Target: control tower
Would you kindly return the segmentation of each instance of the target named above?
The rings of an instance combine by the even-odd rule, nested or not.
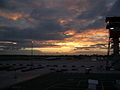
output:
[[[119,67],[120,69],[120,65],[118,67],[118,64],[120,64],[120,46],[119,48],[120,38],[120,17],[106,17],[105,23],[106,22],[107,23],[106,28],[107,29],[109,29],[109,37],[108,52],[108,57],[110,54],[114,56],[111,58],[112,62],[112,66],[117,66],[117,69]]]
[[[106,22],[107,24],[106,29],[109,29],[109,46],[110,44],[109,48],[110,46],[112,47],[108,49],[113,49],[113,53],[111,54],[115,55],[119,55],[119,50],[120,52],[119,47],[120,40],[119,42],[120,34],[120,17],[106,17]],[[110,50],[107,51],[109,51],[108,54],[110,54]]]

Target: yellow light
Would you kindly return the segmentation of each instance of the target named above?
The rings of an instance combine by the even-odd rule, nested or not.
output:
[[[64,47],[50,47],[38,48],[34,48],[34,50],[39,50],[40,52],[47,53],[71,53],[73,50],[73,48],[62,46]]]
[[[78,33],[74,30],[69,30],[63,33],[66,33],[66,35],[72,35],[71,37],[68,37],[63,40],[53,40],[43,41],[45,42],[41,41],[34,41],[34,44],[40,45],[43,44],[41,45],[45,45],[48,47],[34,48],[34,50],[37,50],[43,53],[50,54],[48,53],[53,54],[57,54],[55,53],[64,54],[71,54],[71,53],[73,54],[81,52],[85,53],[83,52],[91,53],[89,52],[93,53],[91,52],[98,52],[98,54],[100,50],[100,53],[103,52],[105,53],[106,51],[106,49],[99,46],[100,47],[94,45],[100,44],[104,44],[107,45],[108,35],[108,30],[102,29],[92,29],[94,30],[90,30],[84,31],[80,33]],[[54,46],[49,46],[49,45],[53,45]],[[72,31],[72,34],[71,33]]]
[[[74,30],[69,30],[63,33],[66,35],[75,35],[76,33],[76,31]]]
[[[65,20],[61,20],[59,21],[61,24],[67,22]]]

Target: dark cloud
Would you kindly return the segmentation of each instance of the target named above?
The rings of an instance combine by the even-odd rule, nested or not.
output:
[[[90,47],[79,47],[75,48],[78,50],[81,49],[79,50],[85,49],[83,50],[88,50],[96,48],[105,49],[107,49],[106,44],[96,44],[94,45],[90,45]]]
[[[0,0],[0,8],[4,8],[6,5],[5,0]]]
[[[102,19],[95,20],[95,22],[90,24],[86,27],[84,28],[87,29],[89,28],[90,29],[95,29],[104,28],[105,26],[104,17],[102,17]]]
[[[80,32],[81,32],[84,30],[93,29],[97,29],[105,27],[105,25],[104,20],[106,16],[119,16],[120,14],[119,10],[120,8],[120,1],[118,0],[115,4],[111,6],[112,0],[107,0],[108,3],[110,8],[109,12],[105,0],[0,0],[0,13],[4,12],[4,14],[0,16],[0,40],[11,40],[19,42],[21,46],[25,46],[21,44],[30,45],[30,42],[25,41],[28,40],[63,40],[68,36],[64,37],[64,36],[60,34],[69,29],[77,30],[75,31]],[[15,13],[19,13],[23,15],[18,20],[14,21],[15,20],[10,20],[9,15],[13,14]],[[61,24],[60,25],[59,19],[65,20],[66,22]],[[20,41],[24,41],[25,42],[20,42]],[[22,28],[25,27],[26,25],[26,28]],[[110,1],[110,5],[109,3]]]
[[[97,0],[85,0],[87,1],[81,0],[76,0],[74,3],[74,0],[67,1],[59,0],[58,1],[54,0],[22,0],[0,0],[0,6],[5,8],[12,12],[16,12],[25,13],[29,15],[31,16],[29,17],[36,19],[37,23],[38,26],[45,27],[47,25],[49,27],[46,29],[51,28],[50,29],[52,28],[53,30],[53,26],[49,26],[52,25],[56,26],[57,25],[53,25],[58,22],[57,21],[53,24],[48,23],[47,22],[45,23],[44,21],[51,19],[51,20],[61,18],[65,18],[69,17],[73,18],[77,16],[76,20],[77,19],[79,19],[80,22],[85,19],[87,21],[91,23],[87,24],[89,25],[80,25],[80,28],[83,29],[89,29],[94,27],[101,28],[103,25],[104,27],[104,20],[103,20],[105,16],[107,11],[106,6],[105,0],[95,1]],[[73,28],[77,26],[75,22],[74,25],[68,25],[68,27]],[[78,12],[76,13],[79,13],[79,11],[82,11],[78,17],[75,12],[73,12],[77,10]],[[99,16],[103,16],[103,18],[101,19],[95,19]],[[114,8],[118,8],[120,5],[118,4],[119,5],[115,5]],[[54,8],[57,6],[55,5],[60,6],[61,4],[61,7]],[[61,30],[57,28],[55,26],[56,30]],[[94,20],[94,22],[91,22],[90,21]],[[46,24],[51,24],[50,25],[48,25]],[[72,8],[74,9],[69,9]],[[42,24],[44,23],[45,25]],[[44,28],[43,30],[45,30]],[[43,23],[40,23],[41,22]]]
[[[57,33],[59,29],[60,31],[60,26],[55,23],[49,22],[45,22],[45,25],[43,22],[43,25],[39,27],[32,29],[26,29],[22,30],[17,28],[11,27],[0,27],[0,30],[3,30],[1,31],[0,32],[0,38],[1,40],[5,39],[3,40],[9,40],[7,39],[12,40],[18,40],[16,39],[20,40],[18,39],[22,40],[26,39],[39,40],[54,40],[63,39],[59,33]]]
[[[93,6],[89,7],[89,9],[85,11],[77,17],[79,20],[86,20],[85,24],[86,22],[86,26],[84,26],[80,29],[90,29],[103,28],[105,23],[104,22],[105,16],[107,12],[106,4],[104,0],[96,1],[92,0],[93,2],[91,5]]]
[[[17,7],[13,6],[15,5],[11,3],[12,0],[11,1],[9,0],[10,1],[6,0],[0,0],[0,9],[5,10],[13,10]]]
[[[120,0],[117,0],[116,2],[108,13],[107,16],[120,16]]]
[[[37,7],[33,4],[34,0],[0,0],[0,10],[4,10],[4,11],[16,13],[16,12],[23,13],[31,13],[31,11],[32,11],[34,7]]]
[[[31,14],[31,17],[37,19],[56,19],[57,17],[57,19],[62,17],[71,16],[72,16],[72,13],[70,11],[58,9],[52,8],[40,8],[42,9],[37,8],[33,10]]]
[[[83,12],[80,16],[77,17],[80,19],[91,19],[97,17],[95,16],[100,16],[105,14],[106,10],[106,4],[104,0],[97,1],[93,0],[89,1],[92,3],[90,5],[92,6],[89,6],[87,10]]]
[[[44,31],[42,32],[46,31],[51,32],[55,31],[59,31],[63,29],[62,28],[56,21],[52,20],[44,20],[44,21],[40,23],[40,27],[38,27],[42,30]]]

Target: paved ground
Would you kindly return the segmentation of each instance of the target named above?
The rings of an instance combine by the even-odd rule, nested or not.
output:
[[[31,80],[26,81],[15,85],[13,85],[6,89],[4,90],[86,90],[86,89],[88,86],[88,79],[98,80],[99,83],[96,88],[98,89],[96,90],[120,90],[116,88],[116,85],[115,80],[120,80],[120,74],[104,74],[106,73],[98,74],[89,74],[73,73],[69,73],[55,72],[57,73],[53,72],[55,73],[50,73],[36,78]]]
[[[88,78],[100,80],[99,81],[101,84],[98,86],[100,87],[107,83],[109,83],[109,85],[107,87],[110,85],[114,85],[115,80],[120,80],[120,72],[118,71],[105,71],[105,62],[96,62],[94,61],[92,62],[76,60],[61,60],[63,61],[57,60],[50,60],[30,61],[24,61],[16,60],[12,61],[0,61],[0,89],[7,88],[5,87],[13,86],[7,89],[8,90],[14,89],[12,88],[19,90],[20,87],[20,90],[60,90],[64,89],[67,90],[79,90],[77,89],[84,90],[87,86],[87,84]],[[92,74],[86,75],[86,68],[90,68],[91,69],[90,73],[94,73]],[[101,67],[102,64],[102,69]],[[32,64],[34,65],[31,65]],[[104,74],[105,73],[107,74]]]

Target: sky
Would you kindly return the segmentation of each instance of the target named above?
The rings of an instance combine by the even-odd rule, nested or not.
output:
[[[36,55],[65,55],[94,54],[98,54],[102,55],[107,54],[107,50],[108,38],[109,37],[108,32],[105,27],[106,26],[105,21],[105,17],[110,16],[120,16],[120,0],[0,0],[0,54],[31,54],[31,50],[33,50],[33,54]]]

